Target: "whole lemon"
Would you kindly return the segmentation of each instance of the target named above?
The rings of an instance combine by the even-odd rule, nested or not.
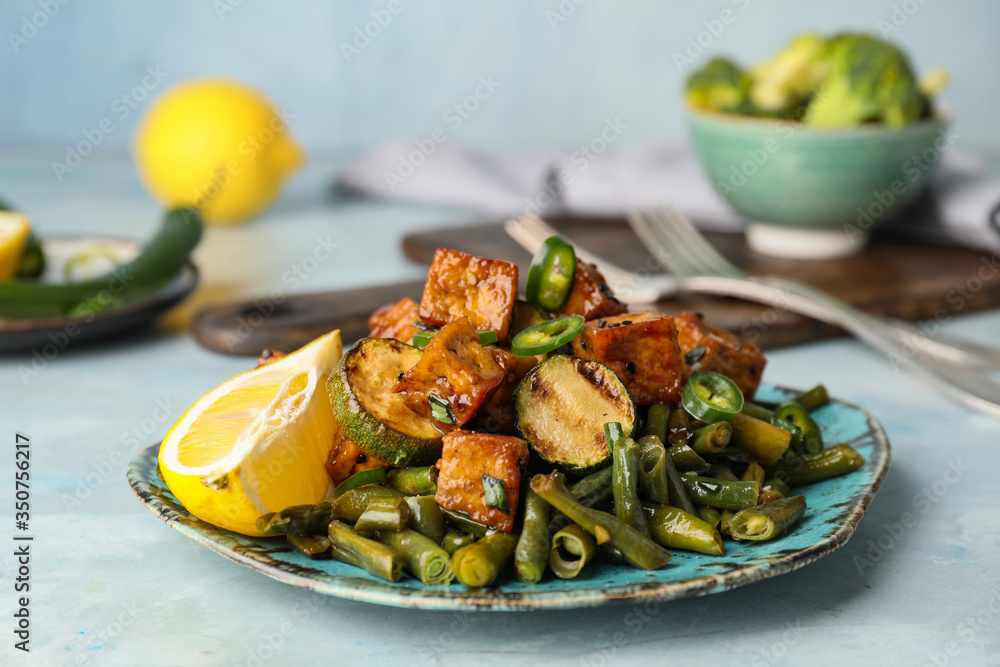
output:
[[[276,199],[285,181],[304,161],[304,153],[289,133],[285,116],[258,91],[242,83],[222,78],[206,78],[184,82],[166,91],[156,99],[141,119],[134,140],[135,159],[141,178],[151,194],[166,207],[193,206],[199,208],[206,223],[227,224],[242,222],[262,212]]]

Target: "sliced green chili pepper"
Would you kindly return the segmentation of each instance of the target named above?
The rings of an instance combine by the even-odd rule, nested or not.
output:
[[[682,402],[686,410],[696,418],[709,423],[732,420],[734,416],[740,412],[744,404],[743,394],[734,382],[721,374],[708,371],[694,371],[682,390]]]
[[[583,330],[585,321],[581,315],[573,315],[537,324],[526,329],[515,336],[511,344],[511,351],[519,357],[534,356],[550,352],[570,342]]]
[[[427,346],[433,338],[439,332],[436,330],[420,331],[412,336],[412,346],[422,349]],[[498,337],[496,331],[490,330],[476,330],[479,337],[479,341],[481,345],[488,345],[498,342]]]
[[[545,240],[533,258],[526,281],[525,296],[527,301],[550,312],[558,311],[566,302],[572,289],[576,268],[576,257],[574,247],[558,236],[552,236]]]

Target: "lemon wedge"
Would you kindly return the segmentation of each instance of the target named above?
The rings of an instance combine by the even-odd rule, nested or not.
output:
[[[331,480],[323,468],[338,427],[325,389],[326,381],[343,350],[339,330],[325,335],[278,361],[238,375],[200,398],[169,431],[160,447],[159,462],[161,473],[169,488],[189,512],[213,525],[247,535],[258,536],[255,521],[260,515],[293,505],[317,503],[331,492]]]
[[[31,226],[27,217],[20,213],[9,211],[0,211],[0,280],[9,280],[15,276],[31,232]]]

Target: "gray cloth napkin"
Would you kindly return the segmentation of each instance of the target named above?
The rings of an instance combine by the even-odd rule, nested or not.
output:
[[[745,222],[711,187],[689,147],[683,144],[658,144],[605,152],[523,151],[484,153],[450,142],[437,143],[427,140],[388,142],[349,164],[336,178],[337,187],[374,197],[417,203],[463,207],[499,217],[529,213],[541,215],[572,214],[589,217],[622,217],[628,210],[670,204],[678,207],[703,229],[739,232]],[[975,160],[964,154],[949,154],[941,161],[928,196],[887,226],[899,233],[931,241],[1000,251],[1000,179],[987,176]]]

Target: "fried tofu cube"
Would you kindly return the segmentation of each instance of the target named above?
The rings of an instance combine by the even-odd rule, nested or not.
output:
[[[677,337],[677,332],[671,317],[661,313],[646,311],[625,314],[587,322],[582,333],[572,342],[574,354],[581,358],[597,360],[611,368],[621,380],[637,404],[646,405],[658,402],[675,402],[680,400],[684,369],[684,363]]]
[[[331,448],[325,468],[333,483],[338,484],[353,475],[364,470],[380,467],[388,469],[390,465],[364,453],[353,441],[349,439],[342,429],[338,428],[334,436],[333,444]]]
[[[681,312],[673,316],[677,328],[679,345],[683,354],[687,355],[698,348],[703,350],[692,355],[692,363],[686,364],[685,381],[692,372],[700,370],[717,372],[733,380],[741,390],[747,399],[752,399],[761,380],[766,360],[760,348],[751,343],[742,341],[730,332],[713,326],[705,322],[700,314],[688,312]]]
[[[464,317],[447,325],[430,340],[418,362],[398,380],[392,391],[402,394],[405,403],[415,412],[433,417],[430,394],[447,403],[454,420],[453,425],[437,420],[442,430],[457,428],[465,424],[491,396],[504,380],[512,355],[497,348],[480,344],[478,333]]]
[[[512,399],[515,392],[523,379],[537,364],[541,358],[533,356],[525,357],[519,357],[503,350],[496,350],[508,356],[509,361],[508,370],[504,380],[494,393],[490,400],[481,407],[472,423],[475,429],[492,433],[509,433],[514,431],[514,426]]]
[[[440,327],[463,318],[468,319],[474,329],[495,331],[500,340],[505,339],[512,319],[512,311],[518,288],[518,267],[514,264],[498,260],[485,259],[449,249],[438,249],[429,271],[419,310],[420,319],[427,324]]]
[[[608,286],[604,277],[593,264],[589,264],[577,259],[577,266],[571,291],[570,296],[558,314],[559,316],[582,315],[586,320],[617,315],[627,312],[628,308],[615,297]]]
[[[381,307],[370,316],[368,322],[370,329],[369,337],[376,338],[393,338],[407,344],[411,344],[413,335],[421,330],[414,325],[419,319],[419,305],[411,297],[406,297],[394,304],[389,304]]]
[[[440,471],[435,498],[441,507],[466,513],[475,520],[509,534],[513,528],[518,505],[521,482],[521,470],[529,457],[528,445],[524,440],[512,436],[478,433],[460,430],[444,435],[442,457],[437,465]],[[507,513],[487,504],[483,476],[487,476],[502,482],[508,507]]]

